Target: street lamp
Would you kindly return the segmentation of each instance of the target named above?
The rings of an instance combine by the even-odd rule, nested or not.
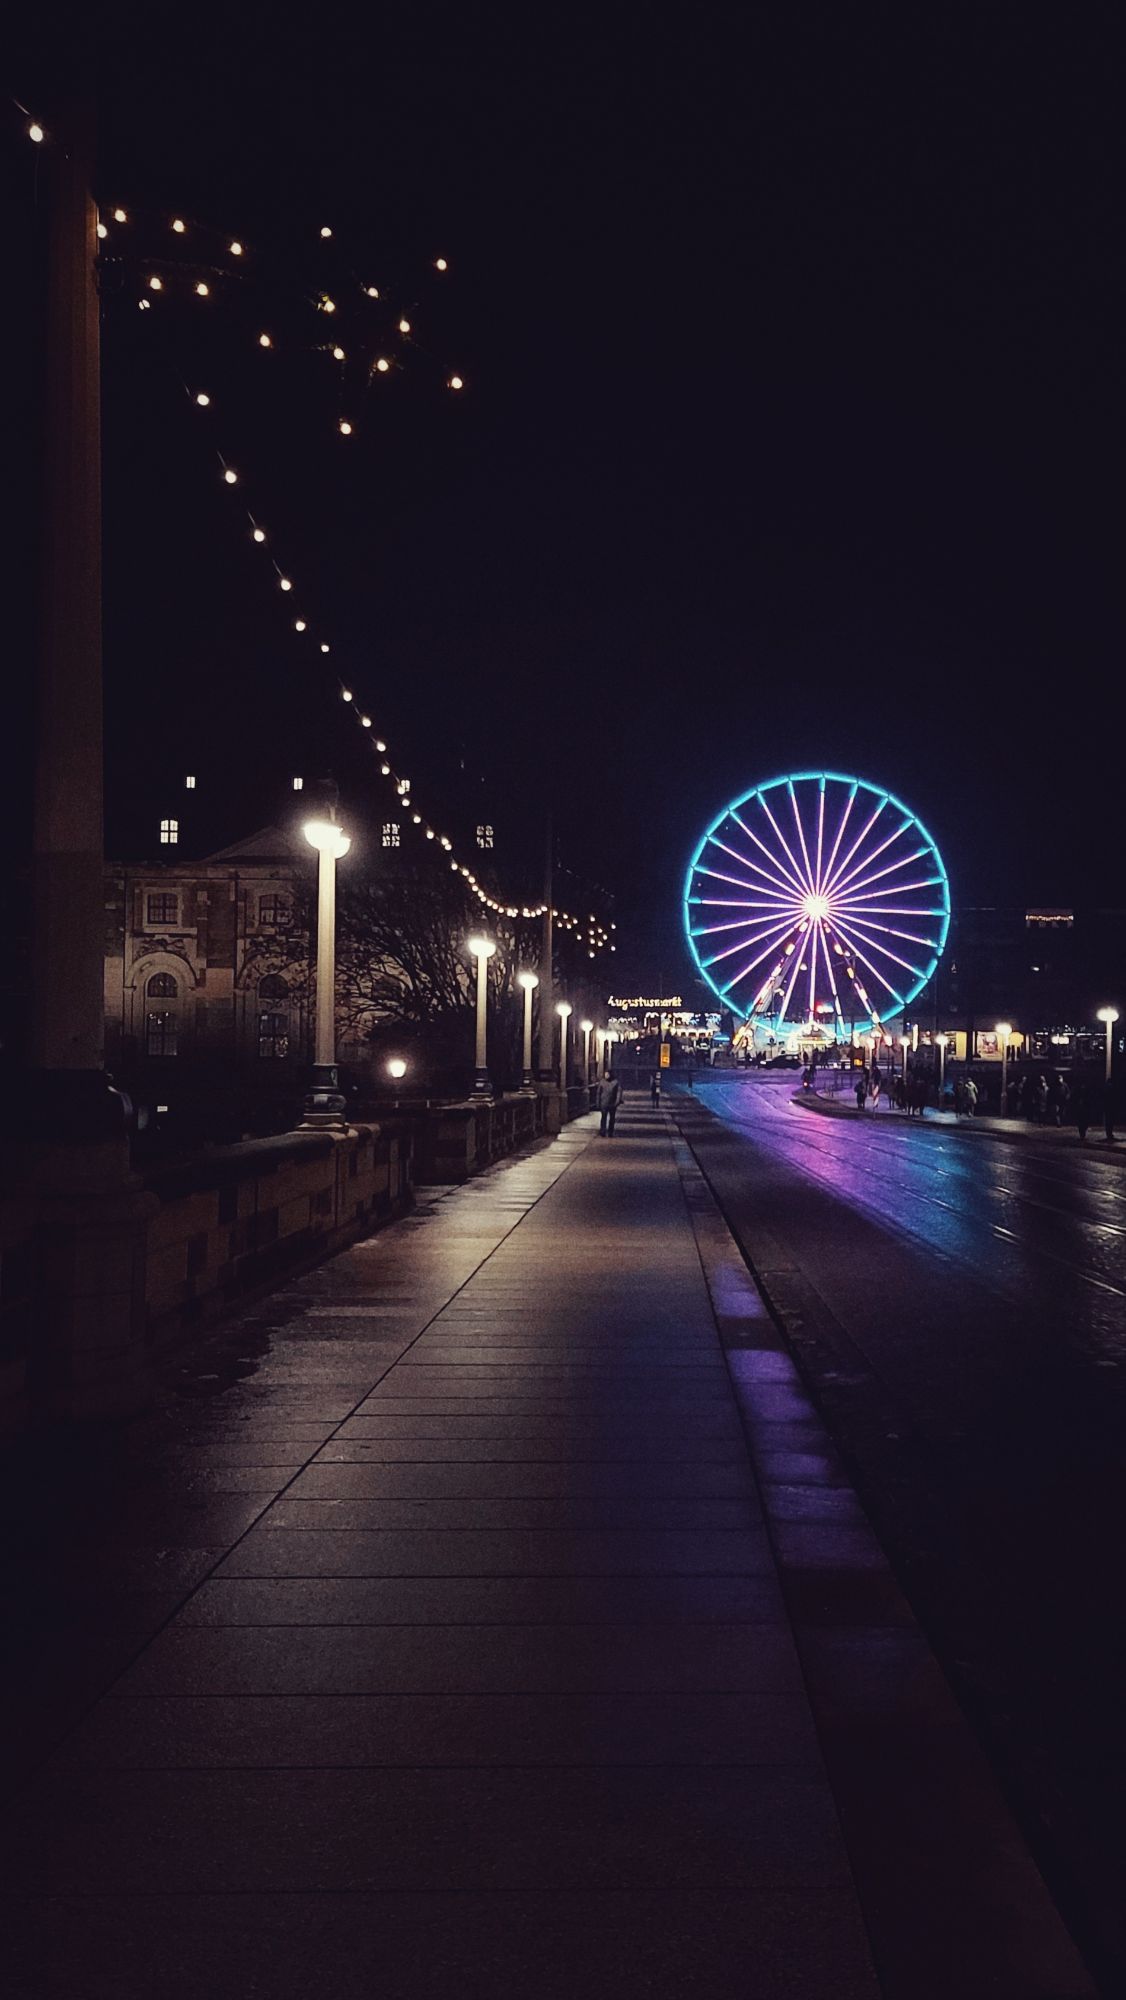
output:
[[[593,1028],[593,1022],[585,1018],[580,1024],[584,1037],[584,1082],[589,1086],[590,1078],[590,1038]]]
[[[574,1010],[568,1002],[560,1002],[557,1006],[556,1011],[560,1019],[560,1085],[561,1093],[566,1096],[568,1085],[568,1020]]]
[[[407,1064],[404,1059],[397,1057],[390,1059],[387,1063],[387,1072],[396,1086],[401,1082],[407,1072]],[[394,1101],[395,1110],[399,1109],[397,1091]]]
[[[939,1109],[942,1109],[944,1098],[944,1080],[945,1052],[949,1042],[949,1036],[944,1033],[939,1033],[934,1037],[939,1053],[939,1082],[938,1093]]]
[[[1097,1018],[1105,1024],[1105,1080],[1109,1084],[1111,1080],[1113,1050],[1112,1033],[1114,1025],[1119,1019],[1119,1010],[1109,1005],[1098,1009]]]
[[[318,852],[318,903],[316,980],[314,1020],[314,1058],[312,1086],[306,1098],[302,1124],[307,1127],[341,1126],[346,1103],[339,1091],[335,1044],[335,907],[336,861],[348,853],[351,841],[332,817],[307,821],[302,829],[308,842]]]
[[[488,961],[497,949],[495,941],[483,935],[475,935],[468,940],[468,949],[477,961],[475,1078],[473,1094],[483,1096],[491,1093],[487,1062],[486,1032],[487,1018],[487,989]]]
[[[517,976],[517,982],[524,994],[523,1031],[523,1075],[522,1080],[524,1088],[529,1088],[533,1085],[532,1064],[532,1051],[533,993],[539,984],[538,975],[528,971],[522,971]]]
[[[995,1031],[1001,1045],[1002,1059],[1001,1082],[1001,1101],[1000,1106],[1001,1114],[1004,1115],[1006,1104],[1006,1088],[1007,1056],[1009,1043],[1012,1033],[1011,1023],[1003,1022],[996,1023]]]

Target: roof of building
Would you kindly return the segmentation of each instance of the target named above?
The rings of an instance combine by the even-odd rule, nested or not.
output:
[[[232,861],[287,861],[308,859],[310,852],[306,843],[296,832],[274,826],[266,826],[249,836],[204,857],[205,863],[218,863]]]

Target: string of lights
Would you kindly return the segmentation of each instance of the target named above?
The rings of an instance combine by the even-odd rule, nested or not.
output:
[[[176,213],[160,219],[176,247],[190,238],[194,251],[190,261],[151,253],[137,258],[143,268],[137,306],[147,313],[170,290],[206,303],[228,279],[242,280],[247,273],[248,241]],[[375,732],[373,720],[348,683],[336,675],[338,693],[375,756],[381,778],[392,788],[397,806],[426,842],[434,842],[449,858],[450,870],[460,875],[483,909],[510,919],[539,920],[547,912],[547,903],[514,903],[493,896],[470,865],[455,854],[453,840],[416,806],[411,779],[394,767],[386,740]],[[585,921],[561,907],[551,906],[554,923],[585,941],[591,960],[603,949],[617,950],[605,925],[592,912]],[[99,243],[110,245],[113,230],[127,231],[138,214],[117,203],[98,212],[96,227]],[[291,623],[296,638],[316,647],[319,659],[331,655],[331,643],[313,632],[308,616],[296,614]],[[319,287],[306,298],[320,318],[332,320],[339,309],[335,292]],[[242,472],[219,448],[214,448],[222,485],[229,489],[242,486]],[[373,354],[366,371],[369,378],[388,375],[399,362],[394,351]],[[383,295],[380,286],[352,277],[349,296],[377,304]],[[17,100],[12,100],[26,121],[26,136],[36,146],[45,142],[49,133]],[[181,384],[195,408],[206,413],[215,407],[210,389]],[[268,558],[279,592],[291,595],[295,581],[270,552]],[[270,541],[261,519],[247,506],[250,541],[265,549]],[[339,338],[317,341],[338,365],[347,362],[347,351]],[[406,309],[398,314],[395,330],[401,341],[413,340],[415,326]],[[344,414],[336,418],[336,432],[346,439],[356,434],[354,415]],[[256,336],[257,347],[266,353],[277,346],[277,334],[263,327]],[[445,386],[456,394],[466,387],[461,373],[449,372]],[[433,271],[443,276],[449,271],[448,259],[440,254],[432,260]],[[318,240],[328,244],[335,234],[330,223],[319,225]],[[194,255],[197,244],[204,256]]]

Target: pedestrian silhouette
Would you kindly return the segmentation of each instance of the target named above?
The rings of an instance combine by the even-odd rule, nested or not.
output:
[[[623,1094],[619,1078],[612,1076],[602,1080],[599,1088],[600,1136],[614,1136],[616,1116],[621,1103]]]

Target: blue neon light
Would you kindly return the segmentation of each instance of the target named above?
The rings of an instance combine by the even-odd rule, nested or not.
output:
[[[870,1013],[880,1022],[910,1007],[932,977],[947,942],[951,910],[949,879],[936,843],[923,823],[895,794],[862,778],[834,771],[808,770],[766,780],[729,803],[709,825],[696,847],[686,873],[683,900],[685,932],[695,964],[707,985],[725,1005],[739,1006],[732,994],[749,972],[758,969],[784,941],[779,938],[739,973],[737,968],[723,987],[710,974],[707,966],[716,960],[704,961],[697,946],[697,937],[705,934],[693,932],[691,912],[707,903],[720,903],[767,912],[766,916],[748,917],[746,928],[760,930],[765,937],[769,931],[769,905],[794,896],[794,889],[773,887],[765,880],[759,853],[757,874],[746,884],[747,895],[741,905],[738,898],[711,897],[700,885],[705,881],[717,886],[713,872],[700,867],[705,850],[727,821],[734,820],[736,829],[742,824],[737,816],[758,799],[769,821],[771,817],[764,795],[786,788],[796,822],[803,850],[806,836],[794,788],[804,784],[816,784],[822,797],[822,810],[827,786],[838,785],[848,788],[848,798],[843,805],[830,865],[849,868],[868,834],[861,821],[858,841],[838,865],[837,853],[850,811],[859,792],[864,792],[876,810],[868,824],[875,838],[875,820],[880,819],[881,854],[912,831],[923,844],[927,858],[916,848],[915,865],[926,868],[928,858],[935,872],[908,884],[888,886],[882,894],[891,900],[891,912],[915,919],[932,916],[941,920],[937,941],[928,936],[910,941],[925,948],[930,957],[919,977],[919,961],[909,965],[900,948],[903,942],[885,919],[870,915],[863,904],[848,913],[848,924],[854,932],[859,926],[865,934],[862,949],[859,941],[849,944],[843,926],[839,935],[847,941],[843,946],[833,942],[845,960],[855,966],[868,966],[875,975],[868,983],[884,985],[892,999],[876,1002],[869,993]],[[825,930],[835,928],[836,920],[820,927],[818,916],[810,910],[803,927],[794,919],[794,950],[802,934],[820,939],[830,968]],[[894,898],[908,889],[924,890],[940,886],[941,906],[908,904],[900,912]],[[902,815],[902,824],[884,841],[882,815],[886,805]],[[915,976],[914,982],[902,992],[891,968],[906,967]],[[792,882],[790,868],[776,848],[770,855],[782,877]],[[820,892],[820,873],[815,877],[807,854],[804,880]],[[817,976],[817,945],[809,957],[813,960],[809,989],[812,996]],[[875,854],[851,866],[852,876],[868,867]],[[769,976],[746,996],[755,999],[772,980]],[[892,943],[877,945],[869,941],[873,933],[890,938]],[[839,1024],[844,1024],[834,986],[833,1009]],[[889,874],[910,863],[905,857],[882,872]],[[887,959],[886,969],[878,970],[872,964],[872,956]],[[796,969],[788,990],[792,997],[796,986]],[[754,1012],[753,1005],[742,1008],[747,1018]],[[792,834],[780,837],[784,849]],[[793,865],[801,875],[801,856]],[[865,983],[853,974],[857,988]],[[770,845],[770,835],[764,836],[764,845]],[[720,877],[733,882],[738,886],[737,878]],[[734,829],[730,838],[739,838]]]

